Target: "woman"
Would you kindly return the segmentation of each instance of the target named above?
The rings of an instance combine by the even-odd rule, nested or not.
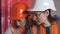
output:
[[[56,19],[53,19],[51,16],[51,10],[57,11],[56,10],[53,0],[36,0],[35,3],[34,5],[33,3],[33,8],[32,8],[28,10],[33,12],[33,21],[34,25],[32,25],[32,34],[59,34],[59,32],[60,30],[58,30],[59,28],[58,22],[56,25]],[[37,25],[38,26],[35,25],[36,23]]]
[[[29,34],[29,33],[30,29],[29,31],[30,27],[28,19],[28,14],[26,13],[30,13],[26,11],[28,7],[27,8],[26,4],[22,3],[18,3],[14,5],[13,6],[11,9],[10,17],[11,23],[10,28],[9,26],[5,33],[6,34]]]

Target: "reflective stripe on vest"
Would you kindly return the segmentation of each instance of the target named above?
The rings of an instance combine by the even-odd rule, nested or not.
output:
[[[58,30],[57,27],[55,19],[52,23],[51,29],[52,27],[51,34],[58,34]],[[46,33],[43,26],[41,25],[40,24],[39,30],[39,34],[46,34]],[[35,26],[33,24],[32,30],[32,34],[34,34],[35,28]]]
[[[17,29],[19,30],[19,34],[26,34],[25,30],[22,29],[24,28],[19,28],[21,29]],[[18,32],[16,28],[14,28],[14,34],[17,34]]]

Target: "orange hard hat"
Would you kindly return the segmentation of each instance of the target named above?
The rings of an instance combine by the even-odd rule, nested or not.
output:
[[[13,20],[21,18],[23,18],[27,17],[27,12],[26,14],[27,10],[26,12],[27,8],[27,5],[23,3],[18,3],[14,5],[13,5],[11,9],[10,15],[10,19]]]

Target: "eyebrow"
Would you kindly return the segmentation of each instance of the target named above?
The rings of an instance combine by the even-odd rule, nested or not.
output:
[[[20,20],[16,20],[20,22],[22,21]]]

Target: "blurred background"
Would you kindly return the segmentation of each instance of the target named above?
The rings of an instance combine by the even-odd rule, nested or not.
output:
[[[53,17],[55,15],[60,16],[60,0],[54,0],[54,1],[57,11],[53,12],[53,10],[51,13]]]

